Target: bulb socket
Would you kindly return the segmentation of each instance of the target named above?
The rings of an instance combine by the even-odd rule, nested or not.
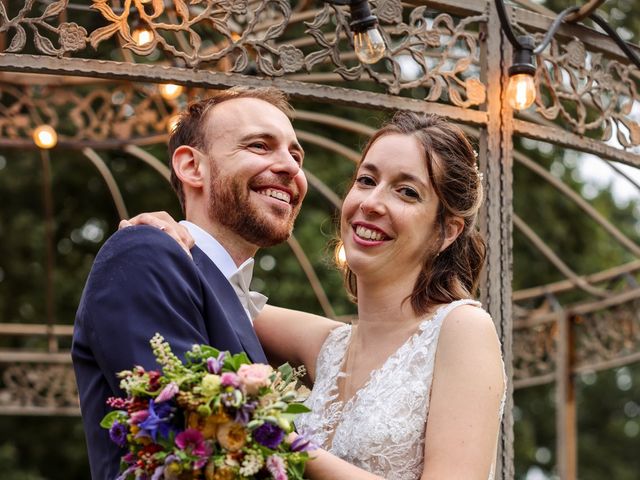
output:
[[[509,76],[513,76],[517,74],[522,74],[535,75],[536,70],[535,61],[533,53],[535,46],[533,38],[529,36],[518,36],[519,47],[514,47],[512,66],[509,67],[508,72]]]
[[[367,0],[355,0],[350,3],[350,11],[351,17],[350,28],[352,32],[364,32],[378,25],[378,20],[376,16],[372,14]]]

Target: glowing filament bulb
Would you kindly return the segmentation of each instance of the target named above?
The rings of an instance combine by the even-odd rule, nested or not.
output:
[[[56,146],[58,138],[57,134],[53,127],[49,125],[40,125],[34,129],[33,134],[33,139],[35,143],[39,148],[46,149],[50,149]]]
[[[169,84],[163,84],[159,86],[160,95],[167,100],[175,99],[181,95],[184,89],[181,85]]]
[[[142,47],[150,43],[153,39],[153,33],[148,29],[144,27],[140,26],[136,28],[132,33],[132,37],[137,46]]]
[[[525,73],[521,73],[510,77],[506,93],[508,101],[512,108],[518,110],[524,110],[530,107],[535,102],[536,92],[535,85],[533,76]]]
[[[354,49],[357,57],[362,63],[371,64],[375,63],[381,59],[384,55],[386,48],[383,38],[378,28],[374,27],[364,31],[354,33]]]

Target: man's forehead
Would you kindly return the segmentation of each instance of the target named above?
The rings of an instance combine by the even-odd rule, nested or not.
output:
[[[239,98],[228,100],[213,107],[208,114],[208,121],[217,129],[229,130],[227,129],[242,127],[254,129],[272,129],[288,131],[292,131],[293,129],[291,122],[287,116],[280,109],[266,101],[254,98]]]

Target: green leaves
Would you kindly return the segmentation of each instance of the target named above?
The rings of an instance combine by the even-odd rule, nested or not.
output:
[[[299,414],[311,412],[311,409],[310,409],[303,404],[299,403],[292,403],[288,405],[288,406],[284,411],[284,413],[291,414]]]
[[[124,411],[120,410],[114,410],[105,415],[105,416],[100,423],[101,428],[110,429],[115,421],[118,421],[122,423],[126,420],[128,414]]]

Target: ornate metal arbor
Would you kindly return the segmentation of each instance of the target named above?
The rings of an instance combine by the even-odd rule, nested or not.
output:
[[[275,85],[290,94],[295,102],[322,102],[355,109],[431,111],[463,125],[476,138],[488,196],[482,218],[490,253],[483,286],[483,301],[499,327],[511,389],[552,382],[557,384],[559,474],[565,479],[576,478],[575,405],[572,377],[581,371],[604,369],[640,360],[640,261],[636,260],[595,273],[574,271],[512,210],[513,161],[523,164],[568,197],[633,257],[640,258],[640,247],[568,186],[513,147],[513,137],[524,137],[640,168],[639,75],[609,37],[580,24],[564,25],[541,58],[536,74],[538,93],[535,107],[517,116],[505,103],[506,72],[511,56],[492,2],[483,0],[441,0],[430,2],[371,1],[389,47],[385,60],[373,66],[359,64],[350,47],[347,9],[305,0],[113,0],[73,1],[26,0],[20,9],[4,0],[0,4],[0,148],[33,148],[32,133],[39,124],[50,124],[58,131],[58,151],[77,149],[97,169],[109,188],[119,217],[129,216],[123,196],[101,152],[118,149],[167,177],[167,167],[142,147],[165,142],[171,118],[188,100],[231,85]],[[28,324],[0,318],[0,335],[6,337],[46,336],[48,349],[38,351],[26,348],[0,350],[0,412],[6,414],[79,414],[68,352],[58,347],[58,339],[71,336],[71,318],[55,324],[51,298],[48,322]],[[512,232],[515,227],[566,280],[512,293]],[[522,0],[526,8],[511,6],[510,15],[520,29],[540,38],[554,20],[546,11]],[[373,132],[368,125],[299,108],[296,119],[366,136]],[[289,243],[327,315],[335,315],[301,244],[294,237]],[[359,156],[350,146],[299,128],[298,138],[354,162]],[[512,478],[512,419],[509,406],[502,426],[500,478]],[[333,190],[309,170],[310,183],[337,208],[341,202]],[[174,99],[160,94],[157,84],[177,84],[186,89]],[[49,154],[43,150],[44,196],[50,195]],[[50,239],[54,212],[45,208]]]

